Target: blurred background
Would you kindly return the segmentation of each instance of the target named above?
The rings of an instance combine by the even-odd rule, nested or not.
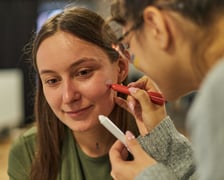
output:
[[[106,18],[109,16],[110,11],[107,0],[69,0],[67,1],[59,0],[0,0],[0,15],[1,19],[0,38],[0,179],[4,180],[8,179],[7,174],[7,158],[10,146],[14,139],[16,138],[33,123],[33,109],[34,79],[34,74],[29,61],[29,56],[27,46],[33,35],[40,27],[45,20],[52,15],[60,11],[65,5],[73,3],[77,6],[80,6],[88,8],[97,12],[101,15]],[[177,128],[186,135],[185,126],[185,116],[195,94],[191,94],[177,101],[178,102],[167,103],[168,114],[172,117]],[[143,75],[130,65],[129,81],[134,81]]]

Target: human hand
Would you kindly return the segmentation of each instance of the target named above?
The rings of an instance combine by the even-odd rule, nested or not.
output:
[[[131,96],[128,96],[126,100],[122,98],[118,97],[115,98],[116,103],[128,111],[134,116],[141,135],[145,135],[149,133],[157,124],[167,116],[166,112],[165,105],[159,105],[152,103],[148,94],[146,91],[149,91],[160,92],[159,88],[156,85],[149,77],[145,76],[142,77],[142,78],[135,82],[133,82],[128,85]]]
[[[147,167],[156,164],[156,161],[145,152],[140,145],[131,132],[127,131],[126,134],[126,142],[127,146],[126,147],[118,140],[114,143],[110,150],[109,154],[112,167],[111,174],[111,175],[114,179],[115,180],[121,180],[125,179],[126,180],[134,179],[139,173]],[[134,160],[128,161],[127,159],[128,155],[128,151],[129,150],[133,156]],[[127,147],[128,147],[128,149],[127,151]]]

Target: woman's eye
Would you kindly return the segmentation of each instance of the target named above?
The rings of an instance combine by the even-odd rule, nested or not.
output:
[[[85,76],[83,77],[91,75],[92,72],[94,72],[90,69],[85,69],[78,71],[77,76],[80,76],[82,77]]]
[[[45,80],[45,84],[50,85],[48,86],[52,86],[56,84],[56,82],[57,84],[59,80],[55,78],[53,79],[51,79]]]

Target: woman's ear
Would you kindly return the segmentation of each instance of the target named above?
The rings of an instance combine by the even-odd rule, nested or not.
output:
[[[117,62],[118,68],[118,82],[120,83],[124,81],[128,74],[129,70],[129,64],[128,60],[120,57],[119,58]]]
[[[168,29],[166,20],[164,14],[158,9],[154,7],[150,6],[149,6],[145,8],[143,13],[144,25],[147,29],[147,32],[151,32],[151,35],[154,39],[155,37],[155,42],[157,42],[160,48],[165,49],[168,47],[170,38],[169,35],[170,35]]]

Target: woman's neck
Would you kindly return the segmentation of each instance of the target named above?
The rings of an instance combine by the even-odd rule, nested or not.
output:
[[[83,132],[73,132],[73,134],[77,142],[84,153],[91,157],[97,157],[102,156],[108,153],[111,146],[114,142],[115,141],[115,137],[108,131],[102,126],[99,124],[100,125],[94,128],[89,131]]]

